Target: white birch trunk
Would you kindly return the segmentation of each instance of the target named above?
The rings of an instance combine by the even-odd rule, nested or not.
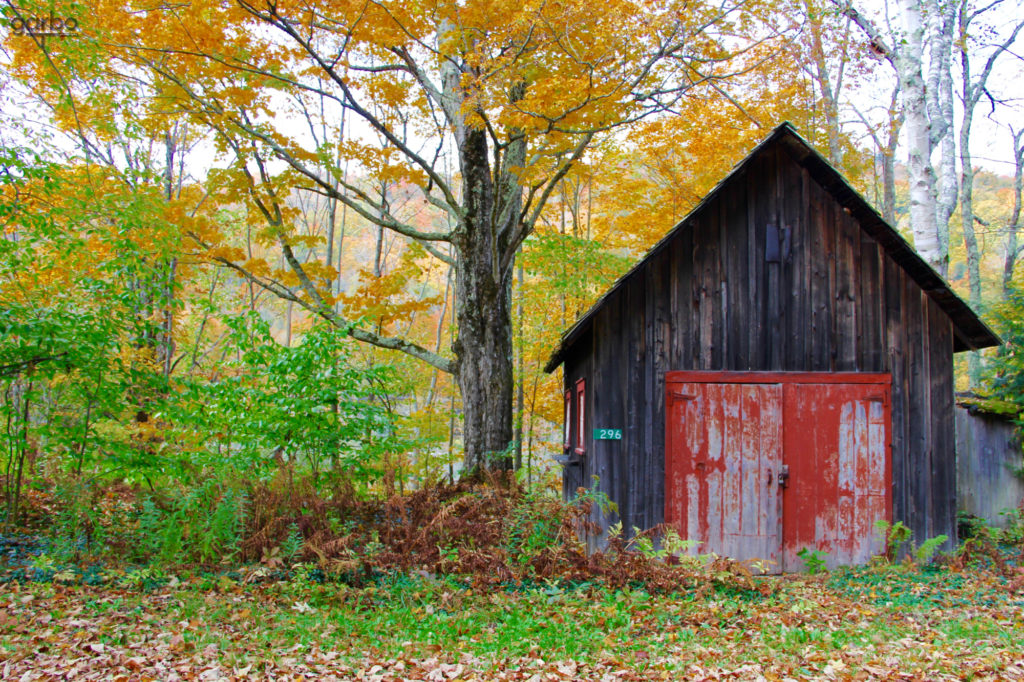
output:
[[[936,229],[943,257],[939,273],[947,276],[949,244],[949,221],[956,207],[958,195],[958,183],[956,163],[956,137],[954,133],[952,77],[951,73],[953,38],[958,6],[950,1],[928,0],[928,41],[929,57],[928,96],[931,142],[932,149],[939,147],[939,164],[936,194]]]
[[[907,134],[910,218],[915,248],[922,257],[937,270],[942,270],[946,260],[939,237],[936,222],[935,174],[931,164],[931,132],[929,120],[926,91],[922,68],[924,28],[920,0],[900,0],[905,32],[905,43],[899,51],[898,61],[901,81]]]

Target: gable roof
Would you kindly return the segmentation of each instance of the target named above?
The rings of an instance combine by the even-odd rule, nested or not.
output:
[[[688,227],[693,218],[748,166],[752,159],[764,150],[773,146],[782,146],[793,161],[803,167],[813,179],[855,218],[865,232],[881,245],[887,255],[907,273],[939,306],[951,319],[954,333],[954,352],[979,349],[999,345],[1000,339],[957,294],[952,291],[948,284],[872,206],[847,182],[845,178],[785,121],[762,141],[710,192],[636,264],[616,281],[581,318],[562,335],[560,344],[544,368],[549,374],[562,363],[568,350],[590,327],[596,314],[614,293],[654,256],[669,244],[679,231]]]

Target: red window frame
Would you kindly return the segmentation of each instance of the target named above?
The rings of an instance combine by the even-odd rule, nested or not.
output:
[[[581,378],[576,381],[576,441],[575,452],[582,455],[585,451],[585,380]]]
[[[564,397],[565,401],[564,408],[564,438],[563,449],[567,452],[572,448],[572,438],[573,424],[572,413],[573,391],[571,388],[565,391]]]

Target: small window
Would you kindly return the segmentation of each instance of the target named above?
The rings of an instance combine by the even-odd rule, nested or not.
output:
[[[585,451],[585,383],[584,379],[579,379],[576,383],[576,445],[575,452],[582,455]]]
[[[568,452],[572,446],[572,397],[573,393],[571,388],[565,392],[564,417],[564,431],[563,446],[565,451]]]

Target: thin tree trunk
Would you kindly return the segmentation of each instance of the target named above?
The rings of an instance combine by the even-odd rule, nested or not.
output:
[[[973,211],[973,187],[974,173],[970,148],[970,139],[974,110],[986,88],[988,79],[999,56],[1010,47],[1024,28],[1024,21],[1020,21],[1007,39],[990,53],[976,80],[972,78],[971,60],[967,48],[970,22],[979,14],[971,11],[966,0],[962,0],[959,6],[959,46],[963,84],[963,120],[960,131],[961,173],[961,219],[967,256],[970,302],[976,310],[980,308],[982,298],[980,270],[980,254],[974,228],[975,217]],[[968,357],[968,373],[971,386],[977,386],[980,381],[981,367],[979,352],[971,352]]]
[[[448,464],[449,483],[454,485],[454,447],[455,425],[455,393],[454,386],[450,395],[449,418]]]
[[[293,302],[288,300],[286,307],[286,333],[285,346],[290,348],[292,345],[292,334],[293,312]]]
[[[831,79],[822,40],[822,25],[818,11],[812,8],[808,0],[804,0],[804,8],[808,21],[811,57],[814,66],[813,75],[823,102],[828,140],[829,161],[836,167],[841,167],[842,157],[840,137],[840,128],[838,100],[840,93],[842,74],[846,59],[845,50],[841,58],[839,74],[834,88]]]
[[[1011,132],[1013,140],[1015,167],[1013,186],[1013,194],[1014,204],[1011,213],[1006,222],[1007,241],[1002,280],[1002,291],[1004,300],[1008,299],[1013,286],[1013,278],[1018,251],[1018,232],[1021,214],[1022,192],[1024,185],[1024,127],[1020,130]]]
[[[20,497],[23,479],[24,463],[29,446],[30,393],[33,387],[33,382],[29,381],[24,386],[21,396],[21,427],[17,445],[13,451],[15,455],[14,465],[8,467],[8,505],[6,521],[10,525],[14,525],[17,521],[20,510]],[[14,482],[9,481],[13,472]],[[10,436],[10,420],[7,427]]]
[[[451,286],[452,270],[450,265],[445,278],[446,284],[444,298],[442,308],[436,328],[435,343],[434,353],[440,354],[444,330],[444,325],[448,307],[448,303]],[[439,378],[440,370],[434,367],[425,407],[429,409],[434,401]]]
[[[536,412],[536,402],[539,377],[535,374],[532,390],[529,428],[528,432],[527,467],[527,481],[528,487],[532,484],[533,462],[533,449],[534,431]]]
[[[883,214],[887,222],[892,226],[896,226],[896,194],[895,167],[896,153],[901,129],[903,125],[903,118],[898,107],[900,89],[898,85],[893,89],[889,112],[889,122],[886,143],[882,149],[883,177]]]
[[[87,402],[83,425],[82,437],[79,445],[79,449],[77,461],[76,478],[81,478],[84,462],[84,456],[87,445],[91,415],[93,404],[93,398],[87,394]],[[102,374],[97,375],[95,394],[99,391],[102,379]]]
[[[522,468],[523,460],[523,429],[524,407],[524,346],[523,327],[524,323],[523,296],[524,269],[521,259],[517,267],[518,288],[517,293],[517,334],[519,350],[517,358],[516,409],[515,461],[514,466],[517,471]]]

